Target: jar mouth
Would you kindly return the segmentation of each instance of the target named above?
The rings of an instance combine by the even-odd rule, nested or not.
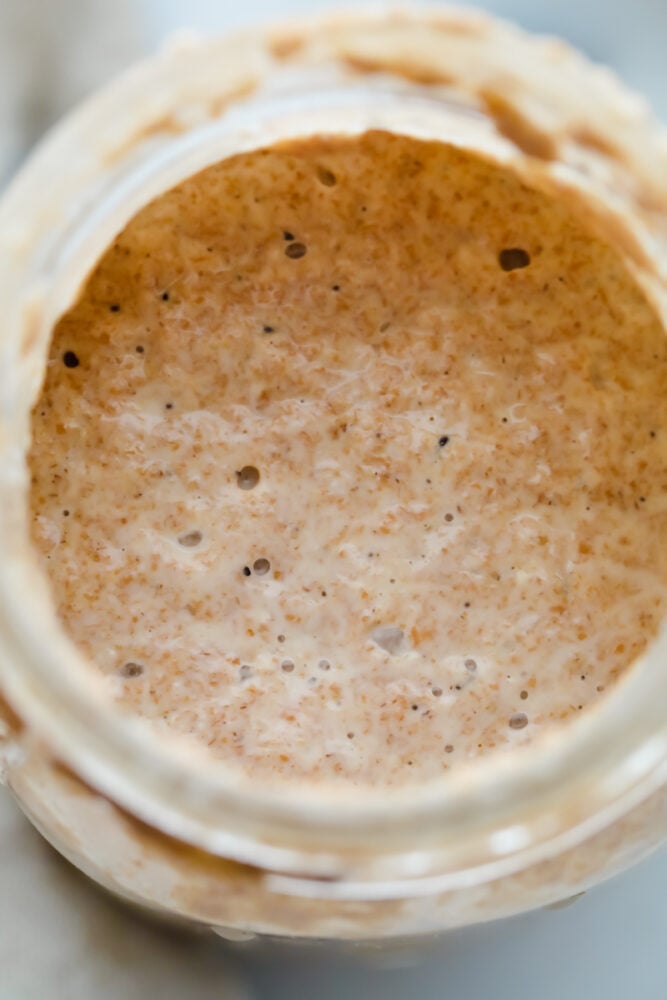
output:
[[[6,274],[8,299],[21,287],[23,299],[11,315],[2,347],[0,386],[3,476],[0,485],[7,551],[0,567],[0,669],[11,702],[60,757],[85,780],[137,816],[158,824],[165,832],[217,853],[255,862],[259,838],[265,866],[283,869],[297,863],[289,844],[307,828],[314,871],[331,869],[331,852],[358,853],[365,846],[377,853],[448,847],[452,866],[485,850],[508,857],[572,829],[606,824],[614,810],[625,810],[630,797],[645,796],[666,777],[667,765],[667,634],[665,630],[600,703],[566,728],[542,735],[529,750],[519,748],[472,761],[449,774],[422,784],[383,789],[282,784],[272,787],[250,781],[246,773],[149,731],[146,724],[113,710],[104,686],[60,628],[46,583],[30,550],[26,502],[30,401],[39,386],[44,356],[54,323],[74,299],[89,270],[127,221],[150,199],[217,159],[283,139],[325,132],[355,134],[372,127],[457,144],[526,172],[526,155],[503,139],[478,105],[447,84],[417,85],[392,71],[363,81],[341,77],[340,66],[302,66],[310,87],[295,86],[291,69],[271,70],[271,85],[233,102],[212,120],[189,122],[187,103],[165,125],[160,107],[146,111],[128,140],[122,129],[102,156],[93,139],[100,118],[123,107],[124,125],[131,121],[130,105],[150,83],[220,57],[216,42],[161,57],[102,94],[57,129],[36,154],[0,205],[0,241],[16,263]],[[79,170],[87,183],[77,191],[75,175],[61,183],[55,196],[59,201],[48,236],[35,237],[46,217],[44,204],[34,204],[34,190],[47,185],[53,162],[83,142]],[[605,203],[604,194],[560,163],[538,169],[531,160],[531,171],[546,183],[585,192],[587,198]],[[248,66],[265,84],[267,31],[260,50],[247,44]],[[633,226],[618,205],[605,204],[624,232]],[[416,874],[433,860],[413,854],[405,870]],[[346,15],[348,30],[366,31],[364,15]],[[411,14],[423,25],[429,14]]]

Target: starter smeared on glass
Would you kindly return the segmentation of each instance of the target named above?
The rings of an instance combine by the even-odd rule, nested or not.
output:
[[[337,778],[378,785],[428,779],[468,758],[529,740],[591,706],[654,636],[667,607],[667,345],[661,325],[618,257],[561,204],[525,186],[508,170],[446,145],[372,132],[358,138],[315,138],[233,157],[193,177],[140,211],[106,253],[74,306],[55,329],[43,394],[35,409],[32,453],[34,538],[44,557],[62,618],[72,638],[113,682],[123,706],[163,727],[192,735],[219,756],[242,763],[252,774]]]

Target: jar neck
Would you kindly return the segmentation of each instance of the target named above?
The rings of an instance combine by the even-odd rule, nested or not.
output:
[[[308,55],[308,42],[299,51],[304,64],[266,62],[277,35],[245,36],[246,61],[236,59],[235,41],[206,43],[159,59],[121,81],[56,130],[13,185],[0,209],[0,240],[8,263],[0,278],[7,314],[0,379],[0,499],[7,549],[0,571],[0,676],[10,702],[24,720],[82,778],[134,814],[174,836],[215,853],[282,872],[309,871],[315,878],[377,880],[439,875],[446,880],[479,878],[489,864],[519,867],[553,847],[554,840],[580,838],[600,828],[666,780],[667,728],[663,709],[667,693],[667,639],[663,634],[594,713],[538,742],[530,754],[519,752],[471,763],[447,777],[419,787],[345,791],[261,788],[231,768],[165,742],[141,723],[112,710],[104,685],[63,633],[29,543],[26,458],[30,434],[30,408],[40,387],[52,325],[74,300],[93,264],[133,215],[152,198],[216,160],[285,139],[324,133],[355,135],[371,128],[451,143],[511,167],[536,186],[598,205],[601,227],[613,219],[621,253],[628,234],[654,248],[658,237],[588,175],[561,160],[538,162],[500,134],[486,102],[470,97],[470,88],[442,81],[419,85],[397,71],[395,36],[387,37],[386,66],[374,63],[372,76],[349,76],[350,57]],[[205,113],[192,102],[192,87],[214,80]],[[368,35],[368,24],[352,16],[347,21],[348,44]],[[658,297],[662,279],[657,271],[637,276]],[[533,54],[534,42],[512,37],[518,56]],[[74,148],[82,152],[70,173],[58,174]],[[255,81],[253,93],[239,98],[250,73]],[[141,101],[145,92],[160,94],[154,106]],[[233,54],[236,75],[223,73]],[[99,121],[105,122],[105,145],[99,141]],[[506,44],[505,29],[498,28],[497,45]],[[210,95],[219,102],[211,117]]]

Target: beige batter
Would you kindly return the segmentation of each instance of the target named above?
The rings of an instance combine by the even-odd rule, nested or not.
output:
[[[76,304],[55,329],[43,394],[35,410],[32,454],[34,530],[66,629],[112,683],[121,705],[165,728],[188,734],[254,774],[333,778],[378,785],[428,779],[472,756],[522,742],[591,706],[653,636],[667,609],[667,344],[659,322],[617,256],[563,207],[523,185],[509,171],[445,145],[371,132],[360,138],[319,138],[234,157],[195,176],[141,211],[106,253]]]

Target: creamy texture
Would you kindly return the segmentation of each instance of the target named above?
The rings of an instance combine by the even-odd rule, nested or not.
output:
[[[45,387],[35,410],[32,454],[34,530],[67,631],[111,681],[124,708],[198,739],[220,756],[243,763],[252,774],[338,778],[382,785],[431,778],[471,756],[530,739],[593,704],[654,635],[667,607],[667,515],[663,427],[667,427],[667,348],[662,328],[618,257],[562,205],[523,185],[511,172],[443,144],[370,133],[359,139],[319,138],[234,157],[195,176],[141,211],[98,264],[80,299],[54,331]]]

